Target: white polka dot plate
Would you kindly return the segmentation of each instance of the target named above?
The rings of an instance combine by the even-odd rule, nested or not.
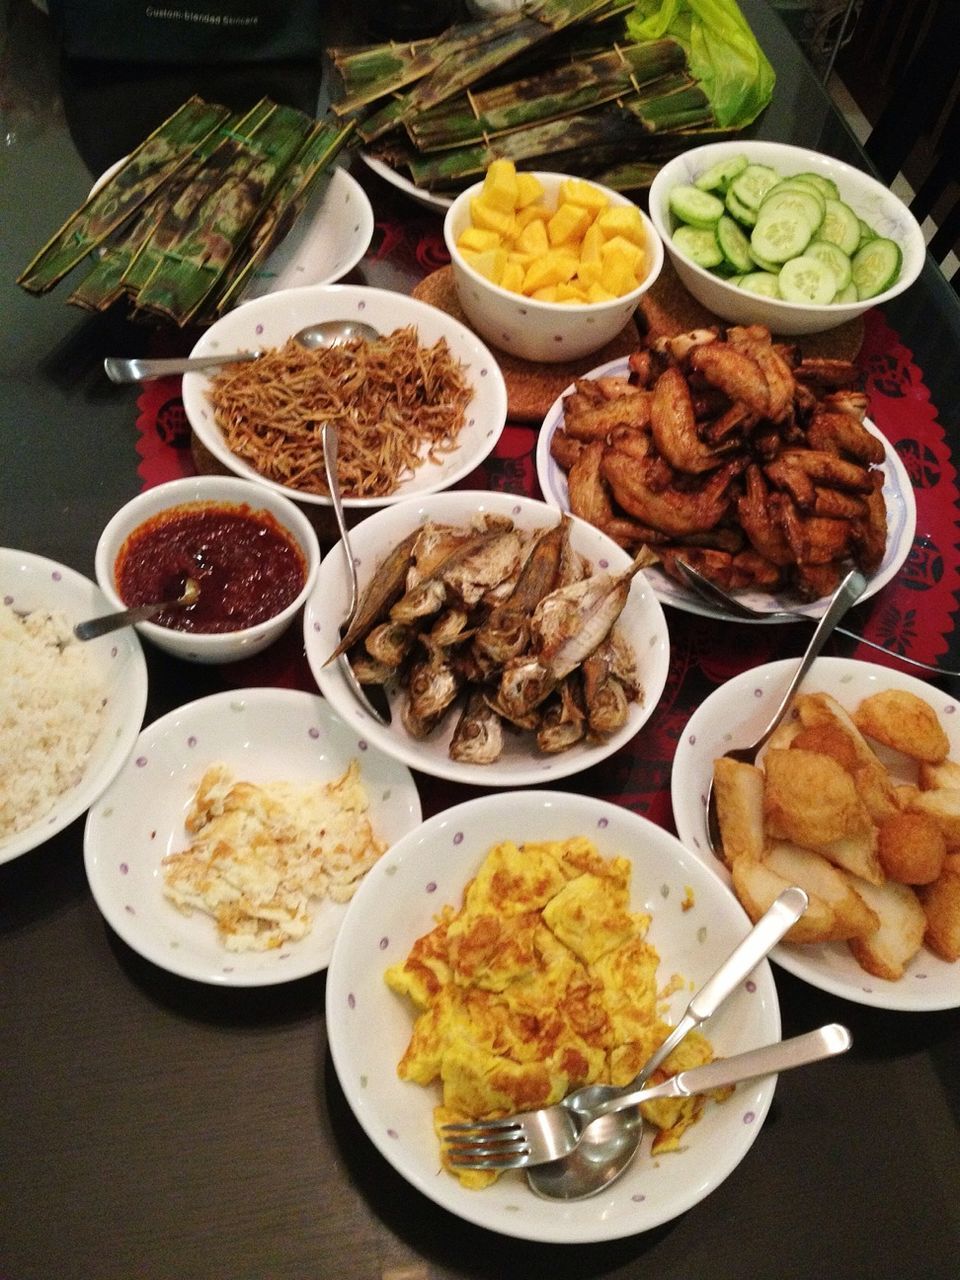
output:
[[[682,732],[675,754],[671,781],[673,814],[680,840],[730,885],[729,872],[710,850],[706,829],[706,797],[714,759],[733,747],[754,741],[765,728],[784,693],[799,660],[786,659],[759,666],[727,681],[712,693],[693,714]],[[872,977],[858,965],[844,942],[814,945],[780,944],[770,955],[778,965],[812,986],[860,1004],[901,1011],[937,1010],[960,1006],[960,964],[949,964],[924,947],[909,964],[903,977],[894,982]],[[951,759],[960,759],[960,706],[955,698],[911,676],[880,665],[843,658],[820,657],[802,684],[802,692],[828,692],[849,712],[865,697],[884,689],[910,690],[934,706],[949,738]]]
[[[462,704],[459,700],[427,738],[418,738],[406,730],[400,714],[405,693],[391,690],[392,723],[384,728],[355,699],[338,663],[326,664],[339,640],[339,627],[347,613],[348,589],[342,546],[338,543],[323,560],[303,617],[307,658],[321,691],[343,718],[383,751],[430,775],[473,785],[507,787],[552,782],[602,762],[635,736],[653,713],[664,689],[669,666],[669,638],[663,611],[642,571],[635,576],[619,622],[620,631],[632,646],[643,691],[642,702],[632,702],[625,725],[604,741],[582,741],[566,750],[546,755],[538,749],[533,732],[506,732],[503,753],[496,762],[481,764],[451,760],[449,750]],[[350,531],[350,543],[357,566],[361,595],[388,553],[412,531],[429,520],[466,529],[479,513],[511,518],[520,529],[548,529],[558,524],[558,512],[535,500],[504,493],[457,490],[386,508],[369,516]],[[570,544],[597,569],[628,569],[632,559],[602,532],[585,522],[573,519]]]
[[[375,833],[391,845],[417,827],[422,809],[410,771],[359,739],[318,696],[295,690],[264,688],[223,692],[192,702],[152,723],[142,732],[123,770],[88,815],[85,836],[85,865],[91,891],[106,921],[133,950],[161,967],[188,978],[223,986],[275,985],[324,970],[348,906],[325,899],[313,904],[313,929],[303,938],[269,951],[229,952],[218,940],[213,920],[201,911],[185,915],[163,895],[162,858],[187,846],[184,817],[205,769],[216,762],[226,765],[237,778],[255,783],[332,781],[357,759]]]
[[[670,1220],[698,1203],[734,1171],[757,1137],[773,1096],[775,1080],[770,1077],[741,1085],[725,1103],[706,1107],[700,1120],[684,1135],[681,1150],[651,1158],[648,1135],[636,1161],[622,1178],[602,1194],[582,1202],[543,1201],[530,1190],[521,1171],[511,1171],[485,1190],[468,1190],[441,1168],[431,1118],[440,1090],[398,1079],[396,1067],[411,1035],[414,1006],[386,987],[384,970],[405,958],[416,939],[431,929],[443,905],[460,906],[465,887],[494,843],[508,839],[515,842],[588,836],[604,856],[623,855],[632,863],[632,907],[653,915],[648,936],[660,955],[659,982],[683,976],[670,1000],[672,1019],[679,1018],[692,992],[712,974],[750,927],[745,914],[715,872],[664,830],[621,806],[586,796],[539,790],[489,795],[460,804],[427,820],[384,855],[358,890],[336,942],[327,977],[326,1016],[328,1040],[339,1081],[359,1122],[386,1160],[427,1197],[463,1219],[509,1236],[557,1244],[609,1240],[641,1233]],[[770,967],[765,961],[703,1028],[720,1056],[779,1040],[779,1007]]]

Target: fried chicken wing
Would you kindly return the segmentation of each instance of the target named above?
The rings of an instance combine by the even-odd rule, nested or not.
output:
[[[766,377],[761,367],[753,356],[728,344],[714,343],[696,347],[691,352],[687,361],[689,367],[728,395],[731,401],[744,403],[760,417],[768,417],[770,413],[770,392]]]
[[[741,460],[731,461],[710,475],[700,487],[692,491],[683,491],[676,488],[658,491],[652,488],[644,475],[644,468],[628,456],[614,449],[604,455],[602,466],[603,477],[611,487],[614,497],[628,513],[641,521],[676,537],[713,528],[725,517],[731,504],[730,483],[743,467]]]
[[[686,379],[678,368],[671,366],[660,375],[654,388],[650,410],[650,422],[652,437],[660,452],[674,468],[688,474],[701,474],[716,469],[723,459],[714,449],[702,443],[697,435],[695,415],[690,392]]]

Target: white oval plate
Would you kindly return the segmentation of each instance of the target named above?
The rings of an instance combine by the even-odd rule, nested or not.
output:
[[[418,187],[408,178],[379,159],[361,152],[361,158],[371,170],[389,184],[425,208],[444,211],[454,203],[451,198],[434,194],[429,191]]]
[[[422,343],[429,346],[445,337],[453,357],[463,363],[474,392],[455,448],[434,462],[426,459],[413,475],[401,482],[394,494],[373,498],[343,497],[344,507],[372,510],[447,488],[471,473],[493,450],[506,423],[507,397],[503,376],[492,353],[469,329],[439,309],[417,299],[398,293],[364,286],[328,285],[284,290],[247,303],[224,316],[201,337],[190,354],[196,356],[278,346],[308,324],[338,318],[363,320],[385,334],[407,325],[415,325]],[[260,482],[301,503],[331,505],[327,496],[286,487],[266,478],[230,450],[215,420],[209,397],[211,378],[203,372],[186,373],[182,385],[184,408],[195,434],[213,455],[236,475]]]
[[[671,786],[674,819],[680,840],[730,885],[729,872],[710,850],[706,828],[706,797],[715,758],[733,747],[753,740],[766,726],[783,695],[796,668],[797,659],[784,659],[747,671],[723,684],[703,702],[684,727],[674,758]],[[925,948],[914,958],[900,982],[889,982],[873,977],[860,968],[844,943],[797,945],[783,943],[772,952],[772,958],[784,969],[811,985],[857,1003],[898,1011],[928,1011],[960,1006],[960,965],[947,963]],[[865,697],[886,688],[916,692],[936,709],[950,739],[950,755],[956,759],[960,753],[960,709],[955,699],[912,677],[889,668],[845,658],[820,657],[803,682],[803,690],[829,693],[849,711]]]
[[[348,589],[342,546],[339,542],[323,561],[303,618],[307,659],[320,689],[340,716],[384,752],[427,774],[460,782],[491,787],[508,787],[550,782],[586,769],[611,755],[636,734],[651,715],[664,689],[669,665],[669,640],[664,614],[642,572],[635,577],[620,623],[636,654],[645,695],[642,705],[632,704],[626,726],[603,743],[578,745],[554,755],[540,754],[531,734],[507,732],[502,759],[489,765],[462,763],[449,758],[449,744],[460,712],[455,707],[429,739],[416,739],[405,730],[400,717],[401,693],[391,699],[392,724],[383,727],[356,701],[338,663],[324,665],[339,642],[339,627],[347,613]],[[519,528],[551,527],[557,520],[556,513],[538,501],[504,493],[457,491],[384,509],[350,530],[350,541],[359,576],[361,596],[377,565],[409,532],[429,519],[464,527],[477,512],[511,516]],[[576,519],[571,534],[572,545],[598,568],[627,568],[632,559],[596,528]]]
[[[888,524],[886,548],[882,562],[863,595],[864,600],[875,594],[893,578],[905,561],[912,546],[916,528],[916,505],[912,483],[896,451],[870,420],[864,424],[883,443],[885,452],[885,478],[883,492],[887,507]],[[570,510],[566,474],[549,454],[552,437],[563,421],[563,399],[575,390],[572,384],[564,390],[547,412],[538,438],[536,460],[538,480],[545,500],[561,510]],[[690,613],[729,622],[731,615],[713,607],[654,566],[645,571],[660,602]],[[788,609],[811,618],[819,618],[825,611],[829,598],[804,603],[792,597],[757,590],[736,592],[739,599],[749,607],[767,612]],[[628,359],[620,358],[590,371],[585,377],[626,376],[629,372]],[[735,618],[737,622],[767,624],[765,620]],[[784,619],[770,619],[774,624]]]
[[[512,1171],[484,1191],[467,1190],[441,1168],[431,1117],[439,1092],[398,1078],[395,1069],[411,1035],[414,1007],[387,988],[383,971],[405,958],[415,940],[430,929],[444,904],[460,906],[465,886],[495,842],[563,839],[578,835],[590,837],[604,856],[625,855],[632,863],[632,909],[653,914],[649,937],[660,955],[659,979],[680,973],[689,985],[672,996],[670,1018],[678,1021],[691,995],[716,969],[750,927],[745,914],[714,873],[661,828],[620,806],[586,796],[544,790],[494,795],[468,801],[431,818],[392,849],[373,869],[356,894],[336,943],[327,978],[326,1023],[332,1057],[343,1091],[366,1134],[394,1168],[431,1200],[468,1221],[514,1237],[556,1243],[609,1240],[650,1230],[692,1207],[724,1180],[750,1149],[767,1112],[776,1082],[772,1077],[744,1084],[723,1105],[710,1105],[684,1138],[683,1149],[652,1160],[646,1135],[642,1151],[627,1173],[604,1193],[583,1202],[549,1202],[534,1196],[521,1171]],[[725,1056],[780,1039],[780,1020],[776,989],[766,960],[704,1028],[718,1055]],[[685,912],[681,904],[689,886],[695,904]]]
[[[369,247],[374,229],[373,209],[363,188],[345,168],[337,165],[320,178],[305,207],[284,239],[255,273],[239,297],[240,302],[292,287],[330,283],[340,279],[356,266]],[[101,175],[90,190],[91,197],[126,162],[124,156]]]
[[[37,847],[81,816],[113,780],[131,751],[142,723],[148,690],[147,670],[140,641],[132,627],[86,642],[88,654],[105,687],[107,699],[101,728],[78,784],[59,798],[53,807],[23,830],[0,840],[0,864]],[[97,585],[72,569],[41,556],[8,548],[0,548],[0,598],[20,613],[46,608],[61,611],[72,624],[111,611],[112,607]]]
[[[182,914],[162,893],[162,857],[187,846],[184,818],[206,767],[219,761],[239,777],[252,782],[333,780],[356,758],[370,802],[370,816],[376,833],[391,845],[416,827],[422,817],[419,796],[409,771],[357,739],[319,697],[300,691],[266,688],[222,692],[185,705],[145,728],[125,768],[87,817],[84,846],[86,873],[96,903],[110,926],[133,950],[166,970],[185,977],[222,986],[272,985],[316,973],[325,967],[348,907],[325,899],[314,907],[312,931],[304,938],[269,952],[230,953],[219,943],[213,921],[203,913]]]

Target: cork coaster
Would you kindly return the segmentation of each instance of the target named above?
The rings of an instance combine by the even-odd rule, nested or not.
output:
[[[489,343],[503,374],[508,394],[508,419],[517,422],[541,422],[554,401],[574,379],[607,362],[630,355],[640,347],[641,339],[635,324],[632,320],[613,340],[597,351],[578,360],[560,363],[540,363],[523,360],[504,352]],[[446,312],[462,323],[470,327],[459,303],[451,267],[447,266],[434,272],[413,288],[413,296]]]
[[[671,336],[696,328],[726,323],[691,296],[677,275],[670,260],[666,257],[660,276],[640,301],[641,329],[645,320],[648,337]],[[830,330],[815,334],[788,336],[782,340],[799,346],[804,356],[854,360],[860,351],[864,336],[864,322],[862,317],[857,317]]]

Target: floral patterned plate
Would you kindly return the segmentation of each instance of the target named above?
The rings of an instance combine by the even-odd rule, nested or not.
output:
[[[405,958],[415,940],[430,929],[444,904],[459,907],[467,884],[494,843],[590,837],[604,856],[622,855],[632,862],[633,909],[653,915],[648,936],[660,955],[659,980],[663,986],[677,973],[684,979],[671,996],[671,1017],[679,1018],[695,987],[705,982],[749,929],[747,917],[715,872],[661,828],[626,809],[592,797],[549,791],[514,791],[467,801],[431,818],[395,845],[375,866],[357,892],[335,944],[327,977],[326,1024],[333,1061],[346,1098],[369,1138],[394,1168],[431,1200],[468,1221],[509,1236],[556,1243],[608,1240],[640,1233],[668,1221],[700,1201],[732,1173],[756,1139],[774,1094],[773,1077],[742,1084],[723,1105],[708,1105],[678,1151],[650,1158],[648,1136],[633,1167],[604,1193],[583,1202],[547,1202],[533,1195],[521,1171],[510,1172],[484,1191],[468,1190],[441,1168],[431,1118],[440,1090],[399,1080],[396,1069],[413,1027],[414,1007],[385,986],[383,971]],[[704,1028],[718,1054],[726,1055],[780,1039],[779,1005],[769,965],[765,961]]]
[[[161,859],[186,846],[184,816],[204,771],[211,764],[222,762],[239,778],[255,782],[331,780],[343,773],[352,759],[358,759],[375,831],[390,845],[417,827],[421,816],[419,796],[409,770],[364,743],[338,719],[321,698],[301,691],[264,688],[222,692],[188,704],[152,723],[141,734],[125,767],[89,814],[85,834],[85,866],[92,893],[107,922],[130,947],[155,964],[182,976],[222,986],[254,986],[281,983],[323,970],[348,907],[325,899],[314,907],[312,931],[302,939],[268,952],[229,953],[218,940],[212,920],[204,914],[183,915],[162,893]]]

